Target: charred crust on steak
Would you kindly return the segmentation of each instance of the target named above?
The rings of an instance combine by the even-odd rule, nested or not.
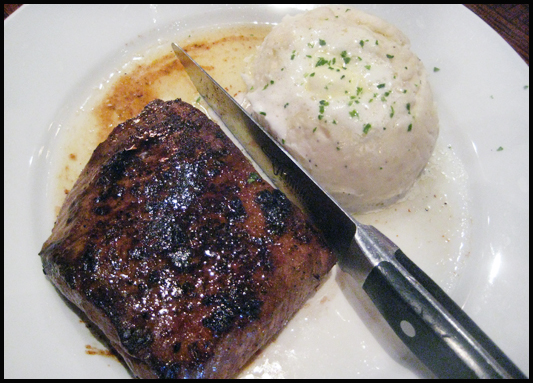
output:
[[[202,304],[209,306],[214,306],[218,308],[209,316],[202,319],[202,324],[216,333],[226,332],[232,328],[236,321],[238,323],[249,319],[254,320],[259,318],[260,310],[262,305],[262,301],[256,298],[254,291],[245,284],[240,285],[242,286],[237,286],[229,291],[207,296],[202,299]]]
[[[263,190],[258,193],[256,200],[260,205],[264,215],[268,229],[273,235],[282,235],[285,229],[287,218],[290,214],[292,207],[292,205],[286,196],[280,191],[276,189],[272,191],[268,190]]]
[[[98,146],[64,203],[51,236],[40,251],[44,273],[67,298],[83,310],[105,334],[135,374],[141,377],[232,377],[244,363],[282,327],[318,285],[317,277],[324,276],[334,264],[334,257],[325,247],[320,236],[284,195],[262,180],[248,182],[249,176],[255,169],[222,131],[201,112],[180,100],[165,102],[155,99],[139,115],[117,126],[106,140]]]

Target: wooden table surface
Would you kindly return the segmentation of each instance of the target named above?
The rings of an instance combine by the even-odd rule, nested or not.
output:
[[[517,52],[529,66],[529,4],[465,4],[465,6],[479,16],[503,37]],[[17,9],[23,4],[4,4],[4,20]]]

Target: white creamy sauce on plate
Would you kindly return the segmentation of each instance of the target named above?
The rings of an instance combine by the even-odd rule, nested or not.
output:
[[[374,225],[393,240],[416,263],[446,291],[451,292],[469,254],[470,216],[470,204],[466,186],[467,176],[463,165],[450,146],[440,138],[426,168],[413,187],[402,200],[380,211],[358,215],[357,219],[364,223]],[[148,102],[155,98],[166,100],[181,98],[199,108],[198,94],[175,59],[169,44],[155,41],[153,48],[133,55],[119,65],[91,90],[87,100],[64,122],[58,150],[54,153],[52,163],[56,165],[54,206],[58,212],[65,197],[96,147],[118,123],[137,115]],[[371,357],[373,347],[385,347],[374,327],[380,321],[359,308],[368,305],[351,284],[350,278],[335,267],[321,288],[266,348],[256,355],[241,373],[240,377],[278,377],[307,376],[298,366],[300,361],[317,357],[317,371],[306,371],[310,374],[328,370],[336,363],[350,363],[365,371],[379,368],[381,361]],[[241,75],[245,70],[245,58],[251,55],[269,32],[270,26],[249,24],[216,29],[210,32],[195,33],[176,40],[220,83],[234,96],[247,90]],[[356,339],[343,347],[342,357],[338,352],[327,352],[351,332]]]

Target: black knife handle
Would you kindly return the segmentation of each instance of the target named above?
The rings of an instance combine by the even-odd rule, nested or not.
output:
[[[395,254],[395,260],[415,278],[406,278],[395,264],[388,261],[382,261],[372,269],[363,285],[364,289],[393,330],[410,349],[438,378],[527,378],[509,359],[445,292],[399,250]]]

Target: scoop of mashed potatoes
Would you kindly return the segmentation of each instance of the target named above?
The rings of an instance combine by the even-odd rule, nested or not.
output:
[[[411,52],[409,39],[394,26],[378,18],[360,11],[342,6],[321,7],[293,17],[288,15],[271,31],[250,62],[249,71],[244,77],[249,89],[246,98],[256,116],[286,148],[335,199],[347,210],[355,213],[379,209],[400,199],[410,189],[430,158],[438,135],[438,119],[425,69],[418,57]]]

